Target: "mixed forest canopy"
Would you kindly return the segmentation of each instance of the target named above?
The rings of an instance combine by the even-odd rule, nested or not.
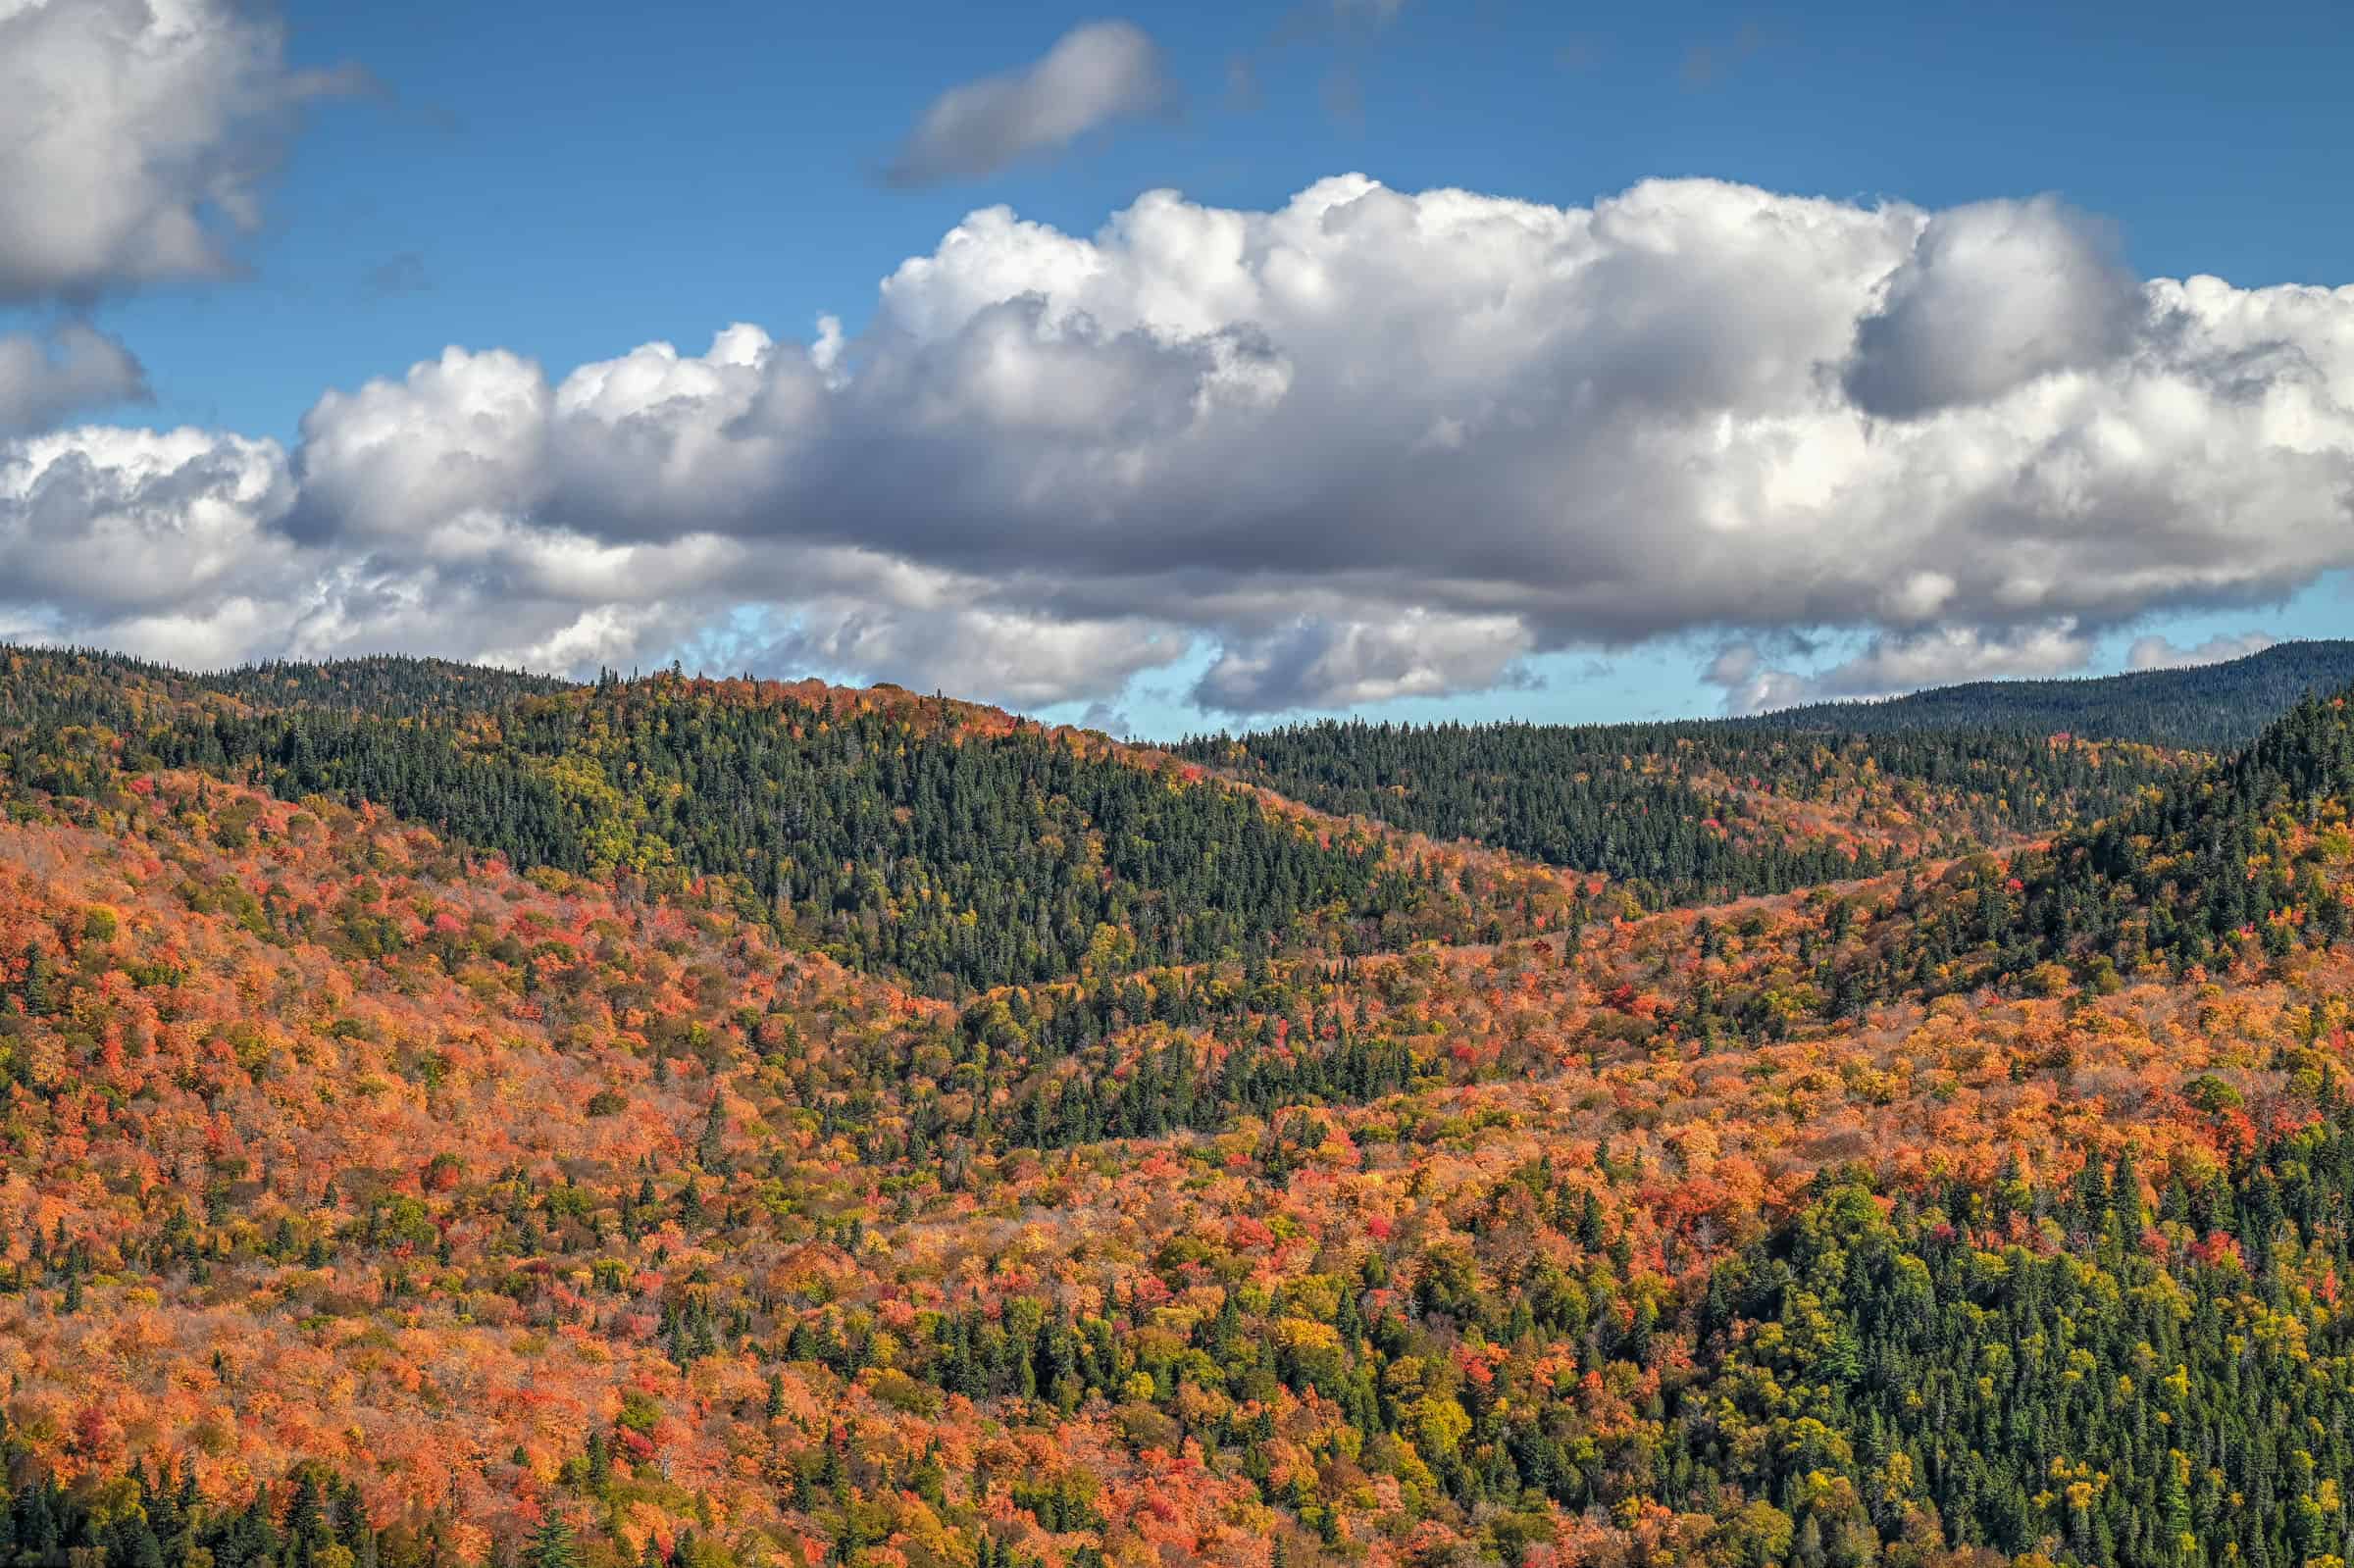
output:
[[[1324,721],[1241,736],[1189,740],[1179,752],[1327,811],[1364,816],[1436,837],[1474,839],[1565,868],[1602,872],[1642,891],[1651,902],[1705,903],[1870,874],[1902,862],[1908,852],[1945,854],[2041,833],[2121,808],[2184,766],[2175,755],[2129,744],[2100,745],[2003,731],[1936,732],[1865,739],[1694,724],[1591,726],[1433,725]]]
[[[1088,1568],[1190,1561],[1296,1565],[2329,1565],[2354,1556],[2354,729],[2345,689],[2287,692],[2249,739],[2209,749],[2012,722],[1868,734],[1764,724],[1590,728],[1314,725],[1157,751],[908,691],[660,676],[577,685],[398,658],[192,677],[101,654],[1,651],[0,682],[0,1563],[55,1568]]]

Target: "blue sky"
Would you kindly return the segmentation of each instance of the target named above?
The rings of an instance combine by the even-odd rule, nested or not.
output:
[[[1869,208],[1891,199],[1930,212],[2055,192],[2140,278],[2217,274],[2241,289],[2347,280],[2354,216],[2338,197],[2354,121],[2343,106],[2354,43],[2339,7],[1992,4],[1970,8],[1702,5],[1582,10],[1506,0],[1191,4],[801,7],[731,3],[363,7],[285,0],[286,69],[364,72],[370,86],[317,97],[273,147],[284,166],[261,190],[259,227],[230,241],[237,271],[22,298],[0,324],[31,332],[80,314],[137,355],[152,399],[83,412],[128,427],[190,426],[301,446],[301,419],[330,387],[349,392],[457,344],[535,359],[551,378],[659,339],[695,354],[728,322],[757,322],[778,338],[808,338],[829,312],[854,342],[873,322],[880,279],[990,204],[1084,237],[1148,189],[1171,186],[1202,207],[1271,213],[1322,177],[1356,170],[1403,193],[1449,185],[1574,210],[1655,177],[1699,177]],[[1915,625],[1873,610],[1728,628],[1722,608],[1572,637],[1530,632],[1504,679],[1446,678],[1443,694],[1383,701],[1379,681],[1285,688],[1292,710],[1598,718],[1720,711],[1729,687],[1699,675],[1734,639],[1763,664],[1819,670]],[[1025,66],[1078,25],[1113,16],[1151,39],[1165,90],[1157,104],[983,175],[906,188],[880,177],[930,107],[952,86]],[[2303,555],[2242,581],[2069,610],[2089,670],[2115,669],[2150,634],[2185,650],[2223,636],[2332,634],[2349,619],[2343,560]],[[1198,704],[1203,680],[1244,637],[1195,631],[1189,653],[1148,665],[1112,695],[1011,683],[1054,714],[1112,713],[1152,733],[1236,722]],[[632,652],[707,651],[784,658],[856,644],[796,633],[792,610],[735,608],[715,621],[666,627]],[[151,626],[160,612],[117,622],[33,604],[24,625]]]
[[[1793,192],[1944,205],[2051,190],[2118,224],[2131,262],[2146,275],[2216,274],[2241,284],[2345,281],[2354,212],[2336,196],[2353,143],[2354,30],[2334,5],[2189,6],[1987,4],[1960,12],[1918,7],[1666,5],[1589,10],[1509,0],[1409,0],[1387,25],[1277,3],[814,7],[692,0],[673,6],[415,3],[377,7],[285,2],[292,55],[303,65],[364,67],[383,92],[326,106],[296,148],[241,286],[178,290],[108,312],[151,367],[161,417],[290,435],[319,389],[392,372],[452,342],[512,347],[562,368],[654,337],[695,343],[727,320],[800,327],[824,311],[856,325],[883,276],[976,206],[998,203],[1081,233],[1148,188],[1166,185],[1218,207],[1269,208],[1317,177],[1354,169],[1404,190],[1454,184],[1553,203],[1583,203],[1655,176],[1701,175]],[[1069,154],[928,190],[891,190],[872,177],[924,106],[947,85],[1021,64],[1073,25],[1109,13],[1131,17],[1160,40],[1184,94],[1174,116],[1091,135]]]

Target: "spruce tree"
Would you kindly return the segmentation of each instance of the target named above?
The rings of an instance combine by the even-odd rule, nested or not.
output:
[[[535,1529],[527,1541],[524,1556],[524,1568],[583,1568],[573,1530],[560,1515],[550,1512]]]

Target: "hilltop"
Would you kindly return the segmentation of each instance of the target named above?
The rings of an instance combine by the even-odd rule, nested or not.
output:
[[[2103,678],[1968,683],[1882,700],[1815,704],[1783,709],[1743,722],[1772,728],[1877,735],[1933,730],[2006,728],[2041,734],[2060,733],[2194,749],[2225,750],[2247,744],[2277,715],[2306,696],[2354,685],[2354,640],[2306,640],[2281,643],[2239,659],[2188,668],[2143,671]]]

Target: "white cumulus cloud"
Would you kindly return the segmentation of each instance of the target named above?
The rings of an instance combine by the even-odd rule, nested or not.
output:
[[[286,62],[282,27],[260,10],[232,0],[0,0],[0,306],[60,306],[79,310],[102,297],[165,280],[217,277],[235,270],[235,240],[260,221],[262,191],[308,101],[357,84],[352,74],[300,72]],[[86,411],[148,397],[146,376],[128,347],[78,320],[42,333],[0,334],[0,431],[40,430]]]
[[[1950,406],[1984,403],[2021,384],[2058,371],[2095,368],[2131,349],[2144,310],[2139,281],[2121,264],[2107,227],[2045,197],[2023,202],[1983,202],[1936,214],[1924,225],[1911,254],[1887,281],[1885,302],[1859,324],[1856,350],[1845,371],[1848,393],[1866,411],[1910,418]]]
[[[219,274],[233,265],[229,242],[260,220],[261,185],[278,162],[303,103],[353,84],[349,76],[296,72],[286,61],[282,26],[258,9],[220,0],[0,0],[0,302],[81,297],[157,279]]]
[[[1794,196],[1711,180],[1650,181],[1582,208],[1444,189],[1407,193],[1343,175],[1267,211],[1221,210],[1152,191],[1085,235],[986,207],[887,272],[869,327],[852,338],[828,317],[805,337],[739,323],[698,352],[646,343],[561,376],[493,345],[457,350],[318,402],[250,523],[249,622],[216,605],[223,639],[250,653],[389,645],[502,654],[571,668],[660,657],[683,643],[1032,703],[1115,700],[1138,676],[1196,659],[1195,701],[1221,714],[1255,714],[1480,690],[1526,681],[1533,656],[1689,635],[1735,647],[1711,675],[1736,710],[1962,679],[2071,673],[2105,635],[2166,611],[2266,604],[2354,560],[2354,288],[2237,288],[2217,278],[2133,279],[2095,224],[2045,198],[1939,211]],[[0,539],[35,586],[0,587],[0,608],[69,630],[118,625],[45,561],[101,526],[108,483],[91,477],[33,503],[0,489]],[[114,472],[127,434],[79,431],[90,477]],[[1824,669],[1785,656],[1794,634],[1854,650]],[[174,612],[201,619],[214,601],[192,587]]]

